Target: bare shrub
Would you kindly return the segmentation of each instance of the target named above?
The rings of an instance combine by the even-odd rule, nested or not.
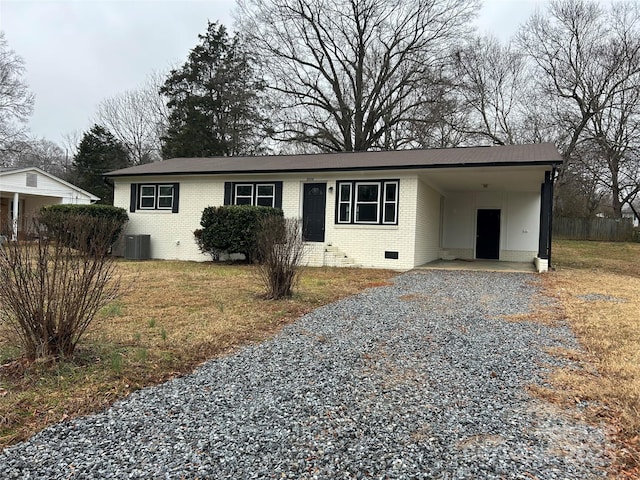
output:
[[[300,224],[298,220],[290,218],[285,219],[278,216],[270,216],[261,220],[259,230],[257,234],[257,244],[260,262],[257,267],[258,275],[266,290],[265,297],[271,299],[279,299],[290,296],[301,271],[301,263],[304,253],[305,246],[302,236]]]
[[[72,355],[79,340],[99,310],[118,296],[120,285],[113,258],[108,253],[115,230],[122,228],[122,223],[114,219],[89,217],[85,215],[69,215],[65,221],[64,240],[58,235],[48,235],[38,220],[33,223],[37,239],[33,241],[9,241],[0,247],[0,319],[15,337],[29,360],[45,357],[60,357]],[[79,249],[73,247],[86,246]]]

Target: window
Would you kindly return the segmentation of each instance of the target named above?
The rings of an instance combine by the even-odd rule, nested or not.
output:
[[[156,185],[142,185],[140,188],[140,196],[139,209],[156,209]]]
[[[158,185],[158,209],[171,209],[173,205],[173,185]]]
[[[378,223],[379,219],[379,209],[380,199],[379,197],[380,183],[356,183],[355,214],[355,223]]]
[[[338,191],[339,191],[338,208],[338,223],[350,223],[351,219],[351,199],[352,183],[340,183]]]
[[[256,201],[256,205],[260,206],[264,206],[273,207],[275,203],[274,204],[275,195],[275,191],[274,185],[270,184],[258,184],[256,188],[257,188]]]
[[[386,182],[384,185],[383,217],[382,224],[396,224],[397,222],[398,189],[398,182]]]
[[[224,205],[249,205],[281,208],[282,182],[261,183],[253,182],[245,182],[241,183],[225,182],[225,192]]]
[[[131,191],[130,212],[135,212],[136,209],[143,210],[169,210],[173,213],[178,213],[178,200],[179,184],[131,184]]]
[[[235,186],[234,205],[253,205],[253,184],[236,184]]]
[[[378,224],[397,225],[399,180],[376,180],[374,181],[337,181],[338,198],[336,208],[336,224]]]

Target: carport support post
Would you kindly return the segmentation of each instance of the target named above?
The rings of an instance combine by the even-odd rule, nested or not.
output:
[[[13,196],[12,215],[12,241],[16,241],[18,237],[18,227],[19,205],[19,193],[15,192]]]
[[[544,182],[541,186],[540,226],[539,239],[539,243],[538,258],[548,260],[549,268],[551,267],[551,248],[552,226],[552,213],[553,191],[553,172],[547,171],[545,174],[545,178]]]

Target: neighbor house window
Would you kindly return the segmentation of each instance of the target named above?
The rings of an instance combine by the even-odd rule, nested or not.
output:
[[[393,225],[397,224],[398,200],[399,180],[376,180],[374,181],[343,181],[337,182],[338,196],[336,221],[340,224],[382,224]]]
[[[236,183],[232,182],[225,182],[225,192],[224,205],[248,205],[281,208],[282,182],[271,182],[267,183],[249,182]]]
[[[131,184],[131,193],[130,212],[134,212],[137,210],[169,210],[174,213],[178,213],[178,198],[179,184],[175,183],[173,184]]]
[[[37,174],[35,173],[28,173],[30,172],[26,173],[26,186],[29,187],[37,187]]]

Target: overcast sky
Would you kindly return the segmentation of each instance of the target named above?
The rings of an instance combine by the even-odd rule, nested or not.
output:
[[[235,0],[79,0],[75,1],[41,0],[0,0],[0,26],[10,47],[24,59],[27,71],[26,80],[36,98],[34,113],[29,124],[31,133],[62,144],[63,135],[74,131],[83,132],[90,128],[97,104],[103,99],[140,86],[151,72],[167,70],[170,66],[184,63],[189,52],[197,43],[197,35],[205,31],[208,20],[221,22],[231,27]],[[536,8],[546,4],[546,0],[485,0],[477,24],[480,31],[492,33],[503,39],[508,39]]]

